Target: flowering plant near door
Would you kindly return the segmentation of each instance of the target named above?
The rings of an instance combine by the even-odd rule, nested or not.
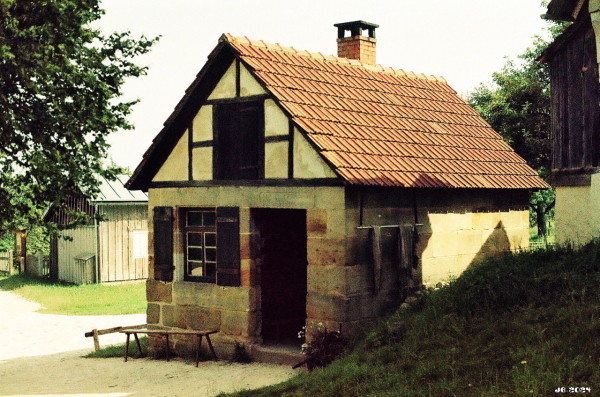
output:
[[[313,333],[311,341],[306,343],[306,326],[302,327],[301,331],[298,332],[298,338],[304,340],[304,342],[301,347],[303,353],[307,358],[292,368],[297,368],[305,364],[310,372],[313,368],[321,368],[330,364],[342,354],[347,343],[342,334],[341,323],[338,331],[329,331],[319,322],[319,329]]]

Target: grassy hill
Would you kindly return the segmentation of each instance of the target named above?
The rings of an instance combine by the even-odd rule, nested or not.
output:
[[[428,292],[410,309],[400,310],[355,341],[346,356],[325,369],[299,375],[286,383],[258,390],[241,392],[238,396],[528,396],[562,395],[555,389],[580,387],[577,394],[600,395],[600,243],[592,243],[578,250],[566,248],[508,255],[492,259],[467,271],[459,278],[444,288]]]

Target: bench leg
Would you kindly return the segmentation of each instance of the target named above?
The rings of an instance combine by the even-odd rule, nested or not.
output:
[[[127,362],[128,358],[129,349],[130,335],[128,332],[126,335],[126,339],[125,354],[124,361]]]
[[[196,358],[196,367],[200,366],[199,365],[200,355],[201,346],[202,342],[202,335],[197,335],[198,341],[197,345]]]
[[[134,335],[138,349],[140,356],[140,357],[144,357],[144,354],[139,340],[138,335],[137,333],[134,333]]]
[[[210,337],[209,335],[206,335],[206,339],[209,346],[209,348],[213,356],[213,360],[216,361],[217,361],[217,356],[214,350],[213,346],[211,342]]]

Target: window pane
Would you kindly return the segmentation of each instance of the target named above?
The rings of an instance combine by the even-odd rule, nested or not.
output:
[[[188,248],[188,260],[197,261],[202,261],[203,259],[203,255],[202,248]]]
[[[216,247],[216,233],[205,233],[205,246],[208,247]]]
[[[198,247],[202,247],[202,235],[203,234],[199,233],[188,232],[187,234],[188,242],[188,246]]]
[[[187,218],[187,222],[186,225],[189,226],[201,226],[202,224],[202,213],[199,211],[188,211],[186,214]]]
[[[216,262],[216,248],[206,248],[206,261]]]
[[[198,262],[188,261],[188,274],[191,276],[203,276],[204,274],[202,263],[203,262]]]
[[[216,216],[215,212],[211,211],[212,212],[204,212],[203,215],[203,225],[206,226],[214,226],[216,223]]]
[[[216,278],[216,264],[214,263],[209,263],[211,262],[207,263],[206,264],[206,277]]]

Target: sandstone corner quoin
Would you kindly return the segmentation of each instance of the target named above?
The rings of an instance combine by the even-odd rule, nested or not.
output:
[[[434,284],[457,275],[487,254],[526,248],[529,244],[528,193],[548,186],[443,79],[375,65],[376,24],[358,21],[337,24],[338,58],[224,34],[126,185],[149,193],[149,238],[148,323],[165,326],[219,330],[213,338],[219,357],[231,356],[237,343],[243,344],[251,354],[261,345],[291,343],[304,325],[310,335],[319,326],[351,333],[382,315],[424,284]],[[174,348],[181,354],[193,352],[192,340],[178,339]]]

